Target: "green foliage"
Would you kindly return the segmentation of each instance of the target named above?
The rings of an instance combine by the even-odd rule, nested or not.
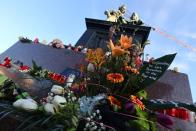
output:
[[[8,79],[6,79],[2,84],[1,82],[0,89],[0,99],[4,100],[15,101],[17,99],[23,98],[27,98],[29,95],[28,93],[23,91],[21,88],[17,87],[13,81]]]
[[[60,125],[58,124],[62,125],[62,128],[70,130],[72,129],[76,129],[79,121],[78,117],[79,113],[78,115],[79,111],[79,105],[75,103],[66,103],[64,108],[60,109],[61,110],[54,115],[52,116],[54,117],[50,118],[50,122],[48,124],[49,128],[53,128],[55,124],[56,125]]]
[[[26,37],[27,38],[23,37],[19,37],[19,41],[23,43],[29,43],[29,44],[33,42],[33,41],[29,39]]]
[[[31,96],[26,92],[22,92],[22,93],[17,95],[16,98],[16,99],[27,98],[29,96]]]
[[[152,118],[154,117],[149,118],[149,114],[145,111],[141,110],[138,106],[135,106],[135,114],[137,118],[134,120],[132,120],[128,121],[127,125],[131,127],[137,128],[138,130],[143,131],[156,131],[156,124],[155,119]]]
[[[135,106],[136,114],[139,118],[141,118],[141,120],[139,119],[137,120],[137,124],[138,124],[142,127],[147,130],[149,130],[150,127],[148,121],[142,120],[143,119],[149,118],[148,117],[148,116],[147,112],[146,112],[142,110],[137,106]]]
[[[43,107],[40,107],[40,109],[34,112],[27,112],[23,110],[19,110],[15,108],[8,102],[2,103],[1,101],[0,106],[0,120],[4,118],[5,118],[11,114],[14,116],[16,115],[19,116],[20,120],[19,121],[21,122],[19,126],[17,127],[16,131],[27,131],[32,129],[36,129],[43,130],[43,129],[48,130],[54,129],[71,130],[69,131],[76,130],[79,120],[78,115],[79,117],[79,107],[78,103],[74,103],[70,102],[66,103],[64,108],[61,108],[57,113],[53,115],[51,114],[47,114],[43,112]]]
[[[142,90],[137,93],[135,94],[139,97],[137,98],[147,99],[147,92],[144,90]]]
[[[5,75],[0,74],[0,89],[1,87],[4,83],[4,81],[8,79]]]
[[[13,100],[14,96],[13,97],[13,92],[16,87],[13,81],[8,79],[7,79],[3,81],[0,86],[0,99],[2,99]]]
[[[32,64],[33,64],[31,70],[30,68],[30,73],[29,71],[30,75],[31,75],[36,78],[47,78],[48,76],[48,71],[44,69],[42,69],[42,67],[37,65],[35,61],[33,59]]]

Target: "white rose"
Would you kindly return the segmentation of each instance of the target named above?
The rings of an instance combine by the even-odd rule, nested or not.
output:
[[[87,67],[87,71],[94,72],[95,70],[95,68],[93,64],[91,63],[89,63]]]
[[[57,95],[63,94],[64,92],[64,88],[58,85],[53,85],[51,91],[53,93]]]
[[[61,96],[57,95],[55,96],[54,97],[54,98],[52,102],[56,107],[62,107],[60,108],[64,107],[66,102],[67,102],[65,98]]]
[[[27,111],[33,111],[38,109],[38,107],[37,102],[32,99],[20,99],[15,102],[13,104],[14,107],[23,109]]]
[[[54,114],[57,112],[58,112],[58,108],[52,104],[51,103],[47,103],[44,105],[44,109],[47,113]]]

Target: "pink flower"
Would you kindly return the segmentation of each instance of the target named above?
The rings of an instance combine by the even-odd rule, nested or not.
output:
[[[39,39],[37,38],[35,38],[34,41],[35,44],[38,44],[39,43]]]
[[[141,58],[138,56],[135,60],[135,64],[137,68],[140,68],[142,64]]]

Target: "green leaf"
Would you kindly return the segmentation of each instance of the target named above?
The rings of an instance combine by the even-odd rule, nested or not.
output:
[[[72,122],[75,127],[77,127],[78,123],[78,120],[76,116],[73,116],[72,118]]]
[[[22,93],[16,96],[16,99],[26,98],[30,95],[26,92],[22,92]]]
[[[152,84],[158,80],[164,73],[168,68],[174,59],[176,55],[176,54],[177,53],[173,54],[166,55],[157,59],[153,60],[153,62],[151,63],[144,63],[143,67],[141,68],[140,73],[137,77],[136,86],[137,84],[138,89],[135,91],[137,92]]]
[[[4,115],[0,117],[0,121],[7,116],[12,113],[16,111],[12,110],[8,112],[4,114],[2,114]]]
[[[139,108],[139,106],[135,106],[136,114],[139,118],[142,118],[140,119],[139,119],[136,121],[137,123],[138,124],[144,128],[144,129],[149,130],[150,126],[149,127],[149,123],[150,122],[146,121],[147,120],[148,116],[147,112],[144,111]],[[145,120],[143,120],[143,119],[147,119]]]
[[[2,110],[0,113],[0,115],[6,113],[4,112],[8,112],[8,110]]]
[[[30,116],[22,122],[15,130],[16,131],[20,131],[21,129],[19,128],[21,128],[28,122],[34,118],[36,117],[34,116]]]
[[[149,124],[147,121],[141,120],[137,120],[137,123],[147,131],[149,131],[149,127],[150,129]]]
[[[141,120],[132,120],[127,123],[125,124],[128,125],[130,127],[135,128],[139,131],[149,131],[149,129],[146,125],[146,122],[144,122]]]
[[[67,131],[75,131],[77,129],[73,128],[68,128]]]
[[[145,99],[147,98],[147,92],[144,90],[139,91],[136,95],[140,98]]]
[[[1,92],[0,93],[0,98],[3,97],[5,97],[5,94]]]
[[[2,86],[4,84],[5,80],[9,79],[4,75],[0,74],[0,86]]]
[[[45,123],[49,122],[50,119],[52,119],[53,115],[51,115],[45,119],[41,124],[42,125],[47,124]]]
[[[40,119],[30,124],[26,127],[21,130],[24,131],[28,131],[30,129],[34,127],[36,127],[36,125],[42,122],[45,118],[41,118],[43,119]]]
[[[149,131],[156,131],[156,123],[155,122],[153,123],[149,123],[150,128]]]
[[[136,115],[142,118],[147,118],[147,113],[145,111],[141,110],[139,106],[135,105]]]

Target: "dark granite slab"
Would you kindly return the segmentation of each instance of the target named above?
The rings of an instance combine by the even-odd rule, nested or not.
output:
[[[147,90],[149,97],[149,98],[156,99],[160,99],[169,100],[178,101],[186,103],[193,103],[192,96],[190,88],[189,80],[187,75],[183,73],[177,73],[173,71],[169,70],[167,71],[166,71],[164,75],[156,82],[148,87]]]
[[[54,72],[59,73],[63,72],[65,69],[70,68],[76,69],[76,66],[79,64],[84,62],[84,54],[79,52],[77,53],[71,50],[65,49],[57,49],[50,46],[39,44],[29,44],[18,42],[15,44],[0,55],[0,60],[3,60],[6,56],[10,56],[14,61],[17,60],[19,60],[25,64],[25,65],[32,66],[32,60],[34,60],[38,65],[42,66],[42,67]]]

